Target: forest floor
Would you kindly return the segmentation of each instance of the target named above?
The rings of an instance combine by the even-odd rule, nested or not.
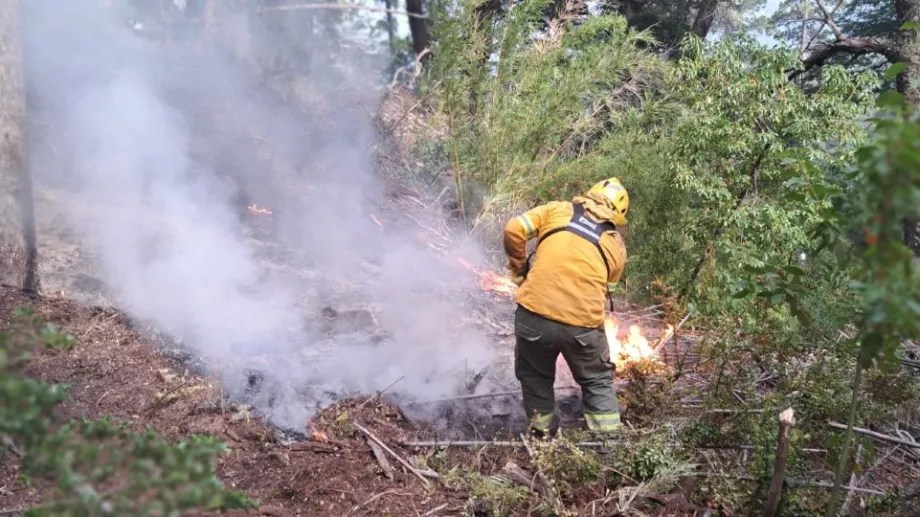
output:
[[[431,425],[410,421],[398,407],[384,402],[381,394],[343,400],[317,413],[309,425],[312,436],[292,436],[259,420],[246,406],[229,402],[219,386],[209,379],[189,372],[188,365],[162,354],[122,313],[110,308],[89,306],[60,297],[30,297],[10,287],[0,287],[0,328],[8,326],[12,309],[31,306],[44,320],[52,322],[77,339],[70,350],[47,350],[32,359],[23,373],[40,381],[70,385],[70,397],[59,407],[61,419],[113,417],[136,431],[148,427],[175,440],[195,434],[212,435],[226,442],[231,450],[219,462],[218,475],[228,486],[239,489],[260,502],[260,508],[240,514],[269,515],[455,515],[463,513],[485,514],[487,510],[470,508],[470,488],[431,477],[424,482],[391,458],[389,472],[376,460],[366,435],[357,428],[363,427],[401,457],[427,471],[426,463],[437,463],[440,472],[473,466],[484,477],[504,474],[510,461],[524,469],[531,469],[529,454],[522,448],[492,448],[484,455],[482,449],[410,447],[405,442],[443,438]],[[41,485],[25,486],[18,477],[18,464],[12,459],[0,468],[0,510],[26,508],[42,500]],[[584,487],[571,503],[588,504],[603,496],[603,486]],[[459,428],[470,425],[461,412],[446,416]],[[527,514],[539,500],[535,498],[521,505],[514,514]]]

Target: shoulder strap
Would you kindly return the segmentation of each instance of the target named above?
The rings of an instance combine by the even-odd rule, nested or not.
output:
[[[550,236],[562,231],[568,231],[577,235],[591,242],[597,249],[600,254],[605,266],[607,273],[605,280],[610,277],[610,267],[606,256],[600,243],[600,239],[604,233],[616,230],[616,226],[611,222],[607,221],[597,223],[585,217],[583,204],[573,204],[573,216],[567,225],[551,229],[540,237],[534,250],[528,257],[525,267],[525,277],[529,267],[531,257],[536,253],[536,250],[543,241]]]

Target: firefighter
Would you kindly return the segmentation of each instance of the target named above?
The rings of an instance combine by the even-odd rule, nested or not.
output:
[[[554,382],[557,357],[561,353],[581,388],[584,414],[589,430],[602,434],[614,433],[620,426],[618,403],[613,384],[613,366],[604,329],[605,306],[624,269],[626,258],[625,245],[619,230],[625,226],[629,202],[629,195],[617,177],[596,183],[584,196],[577,196],[571,202],[555,201],[536,207],[509,221],[504,228],[504,246],[512,279],[519,286],[515,319],[515,376],[521,383],[524,405],[532,433],[539,435],[551,434],[557,426],[554,416]],[[532,238],[537,240],[535,251],[527,257],[527,244]]]

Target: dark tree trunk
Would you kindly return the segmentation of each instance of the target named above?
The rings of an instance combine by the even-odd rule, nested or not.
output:
[[[0,283],[11,285],[34,292],[38,292],[37,257],[36,236],[34,223],[31,179],[26,165],[25,144],[25,121],[26,109],[19,21],[19,2],[15,0],[0,1]]]
[[[409,25],[414,51],[417,55],[424,51],[430,44],[430,34],[426,19],[419,16],[424,16],[423,0],[406,0],[406,9],[409,14]]]
[[[385,0],[387,27],[388,43],[391,56],[395,54],[395,25],[392,11],[393,9],[393,0]]]
[[[691,31],[699,37],[705,39],[709,32],[713,22],[718,4],[718,0],[702,0],[698,11],[692,26]]]
[[[900,59],[907,64],[907,68],[898,78],[897,84],[899,92],[905,95],[906,102],[915,110],[920,111],[920,71],[920,42],[918,42],[918,32],[914,30],[907,30],[899,32],[898,43]],[[915,256],[920,257],[920,213],[909,214],[903,223],[905,244],[913,250]],[[909,22],[920,23],[920,0],[895,0],[895,5],[899,20],[899,25]]]

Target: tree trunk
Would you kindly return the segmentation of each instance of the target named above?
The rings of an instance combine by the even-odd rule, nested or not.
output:
[[[395,55],[395,22],[392,11],[394,7],[393,0],[385,0],[387,26],[388,44],[391,57]]]
[[[14,286],[34,292],[38,291],[36,238],[34,222],[31,178],[26,167],[25,152],[25,119],[26,109],[22,62],[22,50],[19,29],[19,2],[15,0],[0,1],[0,283]]]
[[[692,26],[691,31],[702,39],[705,39],[709,32],[713,22],[718,4],[718,0],[703,0],[700,4],[700,6]]]
[[[907,64],[907,68],[898,78],[897,84],[899,92],[903,94],[909,106],[920,113],[920,42],[918,42],[918,31],[914,30],[900,31],[898,38],[899,52],[902,60]],[[910,214],[903,222],[905,244],[913,250],[915,256],[920,257],[920,213]],[[895,5],[899,20],[899,25],[909,22],[920,23],[920,0],[895,0]]]
[[[409,26],[412,39],[414,52],[418,55],[430,46],[430,34],[426,19],[418,16],[424,16],[423,0],[406,0],[406,9],[409,14],[414,16],[409,16]]]

